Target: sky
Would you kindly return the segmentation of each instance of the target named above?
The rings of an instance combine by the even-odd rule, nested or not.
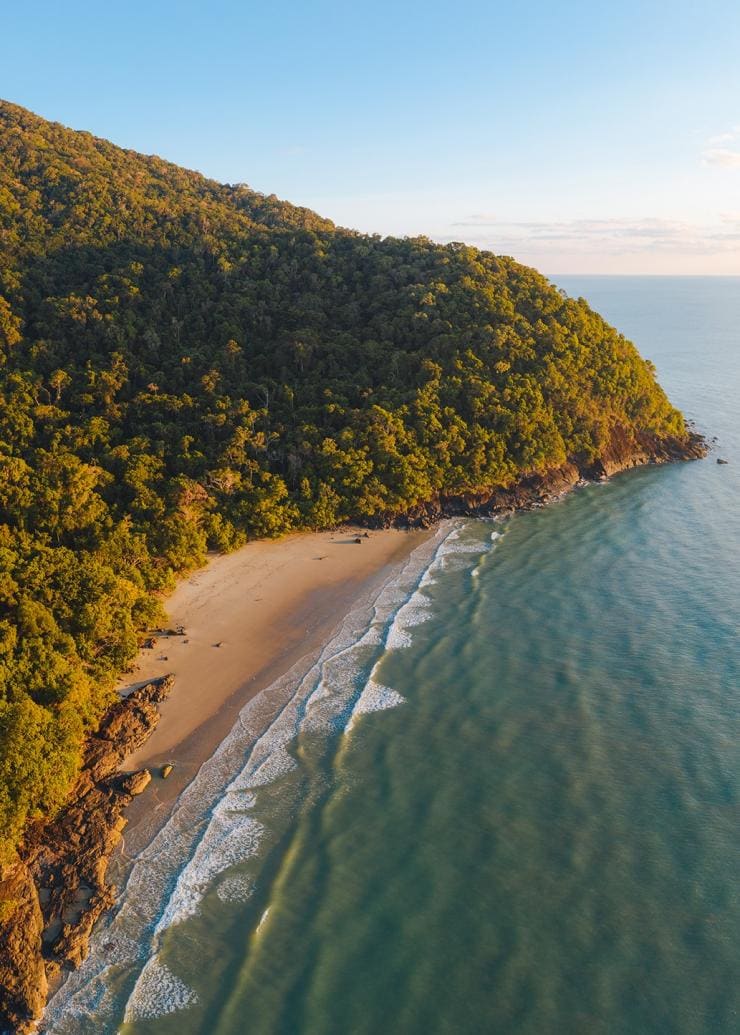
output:
[[[315,209],[342,225],[385,235],[426,235],[440,241],[462,241],[512,256],[547,273],[740,274],[740,0],[590,0],[394,0],[179,0],[111,2],[0,0],[0,96],[73,128],[85,129],[139,152],[153,153],[227,183],[241,183]]]

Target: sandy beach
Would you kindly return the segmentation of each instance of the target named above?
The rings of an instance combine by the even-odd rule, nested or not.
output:
[[[154,647],[141,650],[135,669],[120,686],[122,692],[154,677],[173,672],[176,681],[169,699],[163,705],[159,726],[144,746],[124,761],[126,771],[149,766],[155,778],[146,792],[129,807],[125,855],[130,856],[146,843],[168,815],[172,802],[232,727],[242,706],[304,656],[319,648],[352,607],[370,595],[430,533],[418,531],[383,530],[371,532],[348,527],[331,532],[295,534],[278,540],[253,542],[230,555],[214,555],[206,566],[183,580],[165,603],[171,629],[184,628],[184,636],[158,636]],[[175,766],[166,782],[158,774],[165,763]]]

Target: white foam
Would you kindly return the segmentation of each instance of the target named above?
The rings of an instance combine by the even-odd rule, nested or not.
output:
[[[357,675],[374,656],[382,642],[381,632],[375,622],[359,639],[339,649],[320,666],[319,677],[316,687],[307,702],[301,724],[302,731],[335,731],[343,726],[343,717],[350,706],[356,693]]]
[[[405,703],[406,699],[398,692],[388,687],[369,680],[353,710],[353,715],[367,714],[372,712],[394,708],[401,704]]]
[[[134,992],[128,1002],[124,1018],[126,1022],[155,1019],[184,1009],[198,1002],[197,994],[174,974],[166,965],[160,962],[157,956],[153,956],[147,962],[139,978]]]
[[[387,650],[396,650],[408,647],[411,643],[410,630],[430,619],[432,614],[430,598],[426,596],[423,589],[419,589],[413,595],[398,611],[386,635],[385,645]]]
[[[257,760],[254,766],[250,766],[236,778],[228,790],[242,790],[255,789],[271,783],[295,769],[297,765],[294,758],[286,751],[287,746],[293,738],[285,735],[285,731],[278,731],[283,733],[284,740],[278,735],[270,739],[267,756],[262,760]]]
[[[372,677],[381,653],[410,643],[410,630],[430,617],[432,602],[424,590],[450,554],[481,549],[459,541],[463,523],[446,523],[410,557],[401,572],[392,574],[377,596],[354,609],[326,646],[313,658],[306,658],[245,706],[231,732],[182,793],[170,819],[134,862],[117,909],[95,931],[87,961],[67,979],[48,1005],[46,1030],[61,1035],[79,1035],[79,1018],[94,1018],[96,1035],[116,1031],[120,1016],[110,978],[110,944],[114,944],[118,988],[123,971],[134,985],[127,1016],[143,1016],[141,1002],[155,1002],[154,992],[162,990],[152,1009],[163,1010],[167,1002],[189,1005],[192,992],[156,960],[163,931],[194,915],[211,886],[223,901],[236,901],[238,895],[252,893],[251,877],[227,871],[254,857],[267,837],[274,835],[252,814],[262,788],[279,781],[288,781],[279,793],[288,813],[301,782],[290,777],[298,765],[289,748],[298,735],[307,731],[329,733],[344,729],[353,717],[402,704],[402,696]]]
[[[455,542],[449,545],[445,548],[440,549],[440,556],[467,554],[476,554],[480,553],[482,548],[479,543],[465,543]]]
[[[245,875],[239,874],[234,874],[225,877],[217,886],[216,892],[220,900],[227,903],[235,902],[240,903],[246,902],[252,895],[254,891],[254,883],[250,878]]]
[[[359,716],[394,708],[406,702],[405,698],[399,693],[391,688],[378,683],[372,679],[369,679],[355,705],[346,727],[346,732],[350,732]]]
[[[423,576],[419,584],[419,588],[423,589],[435,583],[440,572],[449,571],[463,570],[467,567],[469,562],[468,555],[479,555],[486,552],[487,546],[477,541],[460,541],[465,526],[461,526],[446,536],[440,545],[432,562]],[[491,544],[500,537],[503,533],[495,531],[491,533]],[[502,520],[499,516],[489,520]]]
[[[391,650],[407,648],[411,642],[410,629],[428,620],[431,616],[432,600],[424,591],[437,581],[437,576],[442,572],[456,567],[455,560],[473,554],[479,554],[485,550],[480,543],[460,541],[464,527],[461,523],[442,537],[431,561],[419,580],[417,590],[398,611],[386,638],[386,648]],[[463,567],[469,562],[464,561]]]
[[[369,680],[355,703],[359,656],[378,641],[376,620],[369,625],[360,637],[339,634],[323,653],[319,661],[280,713],[254,745],[246,764],[230,783],[213,811],[209,825],[192,856],[179,875],[175,888],[156,927],[155,933],[194,916],[212,880],[226,869],[255,855],[265,832],[263,826],[243,811],[253,806],[254,798],[235,797],[244,792],[266,786],[295,769],[297,764],[287,748],[300,732],[332,729],[350,708],[358,713],[394,706],[400,695]],[[396,605],[396,611],[385,638],[386,651],[409,642],[409,629],[430,618],[431,601],[418,589],[403,603],[408,590],[401,579],[401,586],[392,581],[381,593],[374,604],[374,616],[384,615]],[[445,545],[445,536],[436,553]]]
[[[193,856],[179,875],[174,891],[155,929],[155,934],[196,914],[203,897],[215,878],[231,867],[245,861],[257,853],[265,831],[264,826],[252,817],[239,812],[228,810],[228,797],[218,805],[209,825],[207,835],[199,843]]]
[[[490,533],[490,545],[487,551],[484,550],[484,553],[490,551],[494,549],[497,541],[502,538],[503,532],[495,530]],[[483,563],[482,561],[474,567],[470,572],[471,578],[476,579],[480,576],[483,568]]]
[[[157,933],[194,915],[213,878],[229,867],[252,857],[259,849],[264,830],[255,820],[244,814],[244,809],[253,805],[253,799],[233,800],[235,795],[271,784],[296,768],[297,763],[287,749],[300,732],[333,730],[341,724],[349,730],[356,716],[397,706],[404,701],[401,695],[370,677],[357,698],[356,681],[364,660],[372,648],[382,644],[386,651],[405,648],[411,644],[411,630],[432,617],[432,601],[424,591],[412,566],[410,575],[417,583],[416,590],[409,586],[408,565],[401,578],[386,585],[374,603],[374,618],[359,638],[353,628],[341,632],[330,644],[272,724],[254,744],[247,763],[231,782],[213,811],[210,823],[191,858],[181,872],[174,890],[156,928]],[[480,545],[459,542],[462,527],[455,527],[439,536],[431,564],[426,564],[425,573],[452,554],[480,552]],[[348,710],[350,714],[348,722],[342,720]],[[385,625],[385,637],[380,634]]]

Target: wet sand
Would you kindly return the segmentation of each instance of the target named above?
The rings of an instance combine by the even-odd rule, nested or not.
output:
[[[367,539],[363,529],[343,528],[334,532],[300,533],[276,541],[253,542],[232,554],[212,557],[207,566],[183,580],[166,602],[170,629],[185,628],[182,636],[159,636],[153,649],[141,650],[134,673],[119,688],[123,690],[171,671],[176,680],[169,699],[162,706],[159,725],[145,745],[125,760],[123,769],[151,768],[155,779],[127,811],[129,824],[124,843],[124,862],[146,844],[168,817],[173,801],[229,732],[244,704],[305,656],[320,649],[351,608],[371,595],[430,533],[418,531],[383,530],[370,532]],[[158,773],[167,762],[175,767],[166,781]]]

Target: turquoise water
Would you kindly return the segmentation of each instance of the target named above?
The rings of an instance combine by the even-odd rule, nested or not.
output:
[[[119,912],[98,936],[91,958],[51,1004],[49,1030],[65,1034],[123,1030],[128,1035],[366,1035],[605,1033],[612,1035],[723,1035],[740,1031],[738,860],[740,625],[740,278],[560,278],[569,294],[582,294],[651,358],[674,402],[720,443],[707,461],[637,471],[577,491],[550,508],[496,522],[470,521],[447,524],[378,599],[358,608],[309,672],[295,670],[245,713],[241,724],[187,793],[172,821],[134,869]]]

